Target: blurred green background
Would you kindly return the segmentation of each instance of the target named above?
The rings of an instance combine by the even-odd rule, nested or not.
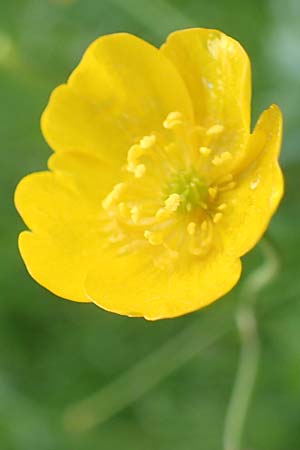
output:
[[[278,278],[259,295],[258,311],[262,353],[257,382],[246,426],[243,448],[254,450],[300,450],[300,221],[300,2],[296,0],[168,0],[0,0],[0,196],[0,440],[2,450],[142,450],[218,450],[222,448],[221,439],[225,413],[236,369],[239,346],[233,318],[246,275],[263,260],[259,246],[244,259],[244,275],[239,285],[230,295],[206,309],[179,319],[149,323],[141,319],[130,319],[107,313],[91,305],[81,305],[59,299],[36,284],[27,274],[17,251],[17,235],[24,227],[13,206],[13,193],[18,180],[29,172],[45,169],[50,150],[40,134],[39,119],[52,89],[67,78],[90,42],[100,35],[118,31],[129,31],[159,46],[172,30],[194,26],[217,28],[239,40],[251,56],[253,72],[253,121],[260,112],[274,102],[282,107],[285,119],[285,130],[282,160],[286,178],[286,196],[270,228],[270,234],[280,251],[281,267]],[[66,409],[101,389],[106,389],[90,419],[100,418],[102,422],[86,431],[82,430],[82,421],[90,417],[74,419],[72,423],[62,420]],[[108,388],[110,383],[168,342],[167,357],[155,353],[152,362],[120,383]],[[232,330],[209,346],[204,345],[217,334],[228,329]],[[125,399],[126,405],[109,414],[109,408]]]

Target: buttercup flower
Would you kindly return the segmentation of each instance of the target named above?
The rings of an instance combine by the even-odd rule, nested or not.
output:
[[[21,232],[19,243],[20,251],[29,272],[36,281],[60,297],[81,302],[93,302],[107,310],[130,316],[142,316],[151,320],[177,316],[202,308],[227,293],[238,281],[241,270],[240,257],[253,248],[266,229],[283,193],[283,178],[278,162],[282,130],[282,117],[279,108],[273,105],[262,114],[254,130],[250,134],[250,65],[247,55],[239,43],[219,31],[204,29],[190,29],[172,33],[162,47],[158,49],[136,37],[125,33],[104,36],[92,43],[67,82],[54,90],[42,118],[42,131],[54,153],[49,160],[49,171],[31,174],[22,180],[16,189],[16,206],[30,231]]]

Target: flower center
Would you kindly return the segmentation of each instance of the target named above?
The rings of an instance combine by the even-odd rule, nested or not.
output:
[[[232,157],[229,151],[211,145],[214,138],[218,138],[223,132],[223,125],[213,124],[207,129],[202,127],[185,124],[181,112],[171,112],[164,121],[162,129],[143,137],[128,149],[126,165],[121,173],[121,182],[116,184],[102,202],[104,213],[104,231],[107,235],[108,244],[114,246],[117,254],[121,255],[130,252],[146,252],[156,266],[162,269],[168,269],[181,262],[187,263],[186,258],[197,258],[207,255],[212,246],[216,228],[226,211],[227,205],[222,198],[223,192],[234,188],[236,184],[229,170]]]
[[[197,208],[201,208],[205,203],[207,199],[208,193],[208,188],[204,180],[194,171],[188,172],[180,171],[171,179],[167,187],[166,192],[166,197],[168,197],[174,193],[180,194],[181,201],[179,206],[178,211],[183,212],[190,212]]]

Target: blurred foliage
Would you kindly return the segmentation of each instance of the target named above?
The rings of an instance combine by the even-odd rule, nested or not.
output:
[[[0,212],[0,293],[0,448],[4,450],[91,450],[100,449],[147,450],[220,450],[223,422],[237,363],[238,341],[234,331],[177,368],[171,375],[115,416],[86,433],[76,433],[76,427],[67,430],[62,419],[65,409],[77,401],[104,387],[136,363],[187,327],[193,326],[196,331],[191,335],[191,345],[201,344],[209,332],[213,333],[226,325],[233,325],[233,312],[243,281],[230,295],[203,311],[174,320],[149,323],[141,319],[130,319],[107,313],[91,305],[82,305],[60,300],[33,282],[27,274],[17,251],[17,233],[25,227],[14,210],[13,194],[16,183],[26,173],[44,169],[50,151],[40,133],[39,118],[52,89],[65,80],[77,63],[88,44],[100,34],[126,30],[159,45],[173,29],[195,26],[218,28],[238,39],[249,52],[253,67],[253,119],[257,119],[259,112],[274,102],[281,105],[285,118],[285,134],[282,159],[286,177],[286,197],[270,228],[270,234],[279,248],[282,264],[280,274],[275,283],[263,291],[258,308],[263,354],[256,390],[249,415],[245,437],[248,449],[287,450],[300,448],[300,306],[299,302],[300,288],[300,210],[299,206],[300,170],[300,4],[298,0],[254,0],[242,2],[235,0],[0,0],[0,135],[1,139]],[[244,275],[262,261],[259,247],[244,259]],[[144,381],[132,379],[127,390],[134,392],[135,383]]]

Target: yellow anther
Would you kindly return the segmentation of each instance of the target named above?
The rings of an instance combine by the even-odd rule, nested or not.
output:
[[[232,159],[232,156],[230,152],[224,152],[219,155],[215,156],[212,161],[213,164],[217,166],[221,165],[222,163],[231,159]]]
[[[154,135],[150,135],[148,136],[144,136],[140,141],[140,147],[143,149],[148,149],[152,147],[155,144],[156,140],[156,136]]]
[[[221,191],[227,191],[233,189],[235,186],[236,188],[236,183],[237,182],[233,181],[229,183],[228,184],[223,186],[220,188],[218,189]]]
[[[212,164],[215,164],[213,165],[218,166],[222,164],[223,162],[222,158],[218,156],[215,156],[212,161]]]
[[[181,200],[181,196],[177,193],[172,193],[165,201],[165,209],[169,212],[175,212],[180,204]]]
[[[130,211],[131,218],[134,224],[135,222],[135,225],[138,221],[140,217],[140,211],[139,207],[135,205],[135,206],[132,207]]]
[[[181,196],[176,193],[172,193],[165,201],[165,206],[157,210],[155,217],[158,220],[162,220],[166,219],[170,217],[172,213],[176,211],[181,201]]]
[[[128,207],[124,202],[120,202],[118,205],[118,210],[121,217],[126,218],[130,217],[130,211]]]
[[[128,171],[133,172],[134,172],[137,165],[137,162],[138,158],[144,154],[144,149],[142,149],[140,145],[136,144],[135,144],[130,147],[130,148],[127,155],[128,167],[127,166]]]
[[[103,208],[107,210],[108,209],[118,200],[121,193],[124,188],[125,184],[123,183],[119,183],[115,185],[112,190],[102,202],[102,204]]]
[[[211,154],[212,150],[210,148],[206,147],[202,146],[204,147],[200,147],[199,150],[199,151],[202,155],[207,156]]]
[[[228,152],[224,152],[220,155],[223,161],[229,160],[232,159],[232,155],[231,153],[227,151]]]
[[[175,128],[177,126],[182,124],[182,121],[180,120],[173,120],[171,121],[164,121],[163,126],[165,127],[163,128],[170,129]]]
[[[213,222],[216,224],[222,219],[223,215],[220,211],[219,213],[216,213],[213,218]]]
[[[175,111],[169,113],[166,119],[163,123],[164,128],[169,129],[171,129],[178,125],[181,125],[182,123],[182,113],[178,112],[179,111]]]
[[[136,178],[140,178],[145,174],[146,170],[146,168],[144,164],[140,164],[136,166],[134,170],[134,174]]]
[[[218,192],[218,188],[216,187],[210,187],[209,189],[208,187],[208,192],[209,196],[213,199],[215,199],[216,196]]]
[[[187,233],[190,235],[194,235],[196,231],[196,223],[194,222],[190,222],[187,226]]]
[[[145,240],[146,238],[150,244],[155,246],[157,245],[161,245],[163,241],[163,237],[161,233],[157,232],[152,232],[148,230],[147,229],[144,233]]]
[[[143,150],[140,145],[136,144],[135,144],[130,147],[128,152],[127,159],[129,164],[134,162],[135,163],[137,158],[143,154],[144,153]]]
[[[230,182],[227,186],[227,187],[229,190],[234,188],[235,186],[236,188],[236,182],[232,181],[234,182]]]
[[[182,113],[178,111],[172,111],[174,112],[170,112],[167,117],[166,120],[175,120],[182,119]]]
[[[204,220],[201,225],[201,229],[204,233],[208,228],[208,222],[205,220]]]
[[[201,202],[200,205],[202,209],[207,210],[208,208],[207,204],[203,202]]]
[[[227,204],[225,203],[220,204],[217,208],[219,211],[222,211],[226,209],[227,208]]]
[[[222,133],[224,130],[224,126],[219,124],[215,124],[217,125],[214,125],[207,129],[206,134],[209,135],[213,135]]]

